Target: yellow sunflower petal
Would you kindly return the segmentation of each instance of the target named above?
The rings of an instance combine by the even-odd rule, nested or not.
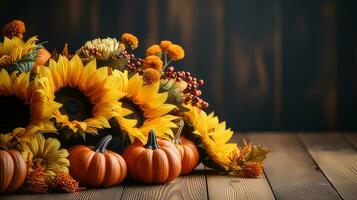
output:
[[[168,93],[159,93],[160,82],[148,85],[144,84],[143,78],[140,74],[135,74],[129,79],[121,82],[127,85],[120,88],[125,95],[122,100],[119,98],[121,109],[115,109],[118,114],[116,120],[123,129],[125,129],[132,141],[135,136],[141,141],[146,140],[147,134],[151,129],[155,129],[158,136],[162,137],[173,138],[173,133],[171,129],[178,127],[173,122],[177,117],[167,114],[177,106],[165,103],[168,97]],[[124,79],[128,77],[124,74],[114,71],[113,76],[119,79]],[[132,120],[131,117],[135,117]],[[138,129],[141,133],[139,134]]]
[[[8,95],[11,94],[12,86],[12,81],[10,75],[8,73],[5,69],[1,69],[0,74],[0,93],[4,95]]]

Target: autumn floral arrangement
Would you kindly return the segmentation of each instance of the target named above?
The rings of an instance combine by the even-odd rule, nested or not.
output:
[[[157,184],[170,182],[180,175],[187,175],[201,162],[206,166],[226,174],[244,177],[256,177],[261,175],[263,167],[262,162],[269,151],[264,147],[245,142],[241,147],[234,143],[228,143],[234,133],[213,113],[207,114],[204,110],[208,107],[208,103],[202,99],[200,87],[205,83],[189,72],[178,70],[173,66],[174,62],[184,58],[185,53],[182,47],[169,41],[162,41],[149,47],[144,58],[136,57],[132,52],[139,46],[138,38],[125,32],[120,38],[100,38],[88,41],[74,53],[70,53],[66,44],[62,52],[54,51],[50,54],[36,36],[24,41],[25,23],[15,19],[3,28],[4,41],[0,45],[0,189],[0,193],[23,192],[29,193],[76,192],[85,187],[110,187],[120,183],[127,178],[149,184]]]

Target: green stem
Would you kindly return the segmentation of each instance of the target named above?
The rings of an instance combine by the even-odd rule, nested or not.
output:
[[[171,60],[167,61],[166,54],[163,55],[165,55],[164,58],[165,56],[165,61],[164,66],[162,70],[163,72],[165,70],[168,65],[173,61]]]
[[[164,66],[166,66],[167,60],[167,55],[168,54],[164,53]]]
[[[160,147],[157,142],[157,138],[154,130],[152,129],[151,129],[148,136],[148,140],[144,147],[148,149],[150,149],[154,150],[160,148]]]
[[[180,139],[181,135],[184,125],[184,121],[181,119],[180,118],[178,123],[179,127],[177,131],[174,140],[173,138],[173,143],[176,144],[182,144],[181,140]]]
[[[112,139],[112,136],[110,135],[107,136],[101,139],[95,148],[95,151],[98,152],[102,153],[106,152],[108,144],[109,144]]]

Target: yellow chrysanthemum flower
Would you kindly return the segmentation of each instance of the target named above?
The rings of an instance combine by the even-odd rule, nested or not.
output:
[[[41,67],[39,71],[39,76],[48,77],[49,83],[46,88],[48,94],[50,94],[51,99],[64,105],[61,108],[54,112],[54,115],[56,122],[60,129],[69,129],[73,133],[85,134],[86,133],[96,134],[98,129],[111,127],[110,126],[107,120],[118,115],[115,111],[117,106],[117,100],[126,95],[121,91],[118,88],[121,82],[117,78],[108,75],[108,68],[105,67],[97,69],[95,60],[93,60],[84,67],[83,64],[79,57],[76,54],[69,62],[67,58],[60,56],[57,62],[51,60],[48,67]]]
[[[161,57],[162,51],[159,45],[155,44],[151,46],[146,50],[146,56],[155,55],[159,57]]]
[[[161,70],[163,66],[163,63],[161,59],[157,56],[155,55],[151,55],[146,57],[143,64],[143,68],[152,68],[158,71],[162,71]]]
[[[233,143],[227,143],[233,135],[233,131],[226,129],[226,122],[219,122],[218,116],[214,116],[214,112],[208,115],[202,110],[196,107],[190,106],[186,106],[189,110],[185,114],[189,121],[192,125],[194,129],[193,133],[199,136],[204,149],[208,154],[210,158],[213,162],[226,169],[228,169],[231,163],[230,154],[237,148],[237,144]]]
[[[27,40],[26,44],[20,39],[16,37],[14,37],[10,39],[6,37],[4,37],[4,42],[0,44],[0,67],[2,68],[6,67],[12,63],[18,61],[37,47],[36,43],[38,40],[36,36],[34,36]]]
[[[132,49],[136,49],[138,46],[139,42],[137,38],[138,37],[136,37],[133,35],[129,33],[124,33],[123,35],[122,33],[121,40],[124,44],[128,46]]]
[[[160,47],[163,52],[167,52],[167,51],[172,44],[172,42],[167,40],[164,40],[160,42]]]
[[[31,170],[42,167],[44,170],[43,176],[44,175],[46,180],[50,180],[54,178],[58,174],[62,172],[69,173],[68,168],[70,164],[68,158],[67,160],[68,155],[68,151],[65,149],[60,149],[60,143],[57,139],[51,138],[45,139],[42,134],[37,134],[26,138],[24,138],[20,146],[20,149],[24,158],[27,163],[30,171]]]
[[[15,136],[20,137],[31,135],[40,132],[53,132],[57,130],[49,120],[51,113],[60,107],[60,105],[55,103],[49,99],[49,95],[43,86],[48,82],[47,78],[39,78],[30,82],[30,73],[22,73],[17,76],[14,72],[11,77],[6,70],[2,69],[0,72],[0,118],[1,124],[0,129],[0,133],[5,134],[10,133]]]
[[[97,59],[106,60],[110,59],[114,56],[118,55],[125,50],[125,46],[114,38],[109,38],[109,37],[104,39],[100,38],[95,39],[90,41],[87,41],[78,51],[77,49],[77,54],[82,58],[91,59],[95,58]]]
[[[120,89],[127,95],[119,100],[122,104],[121,114],[116,118],[122,129],[127,132],[132,142],[136,138],[145,143],[146,141],[146,137],[151,129],[155,130],[158,136],[169,139],[173,137],[173,133],[171,129],[177,127],[177,125],[171,121],[177,119],[177,117],[169,114],[167,114],[177,106],[165,103],[169,94],[165,93],[159,93],[159,89],[160,85],[159,81],[155,82],[150,85],[145,84],[143,78],[138,74],[133,75],[129,80],[127,73],[128,72],[122,73],[116,70],[112,74],[124,83]]]
[[[144,84],[150,85],[159,81],[161,76],[160,72],[154,69],[150,68],[146,69],[145,69],[142,75],[143,81],[144,79]]]
[[[170,59],[175,61],[183,59],[185,54],[184,50],[180,45],[172,44],[172,46],[171,44],[167,50],[167,52],[169,59]]]

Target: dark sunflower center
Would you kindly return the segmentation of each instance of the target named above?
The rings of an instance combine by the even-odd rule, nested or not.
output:
[[[141,127],[143,124],[145,120],[145,118],[142,110],[139,106],[132,102],[133,101],[127,98],[124,98],[120,100],[122,102],[122,106],[125,108],[129,109],[129,110],[133,111],[133,113],[129,115],[126,116],[126,118],[131,119],[136,119],[137,121],[136,127]]]
[[[30,106],[24,103],[25,102],[16,96],[0,96],[0,133],[7,133],[11,132],[14,128],[22,127],[26,127],[30,122]]]
[[[65,87],[60,89],[55,93],[55,101],[60,103],[63,105],[60,109],[61,114],[66,115],[68,116],[69,120],[73,121],[74,120],[81,121],[85,121],[84,120],[92,117],[92,110],[94,106],[91,102],[89,98],[83,94],[84,93],[77,88]]]

